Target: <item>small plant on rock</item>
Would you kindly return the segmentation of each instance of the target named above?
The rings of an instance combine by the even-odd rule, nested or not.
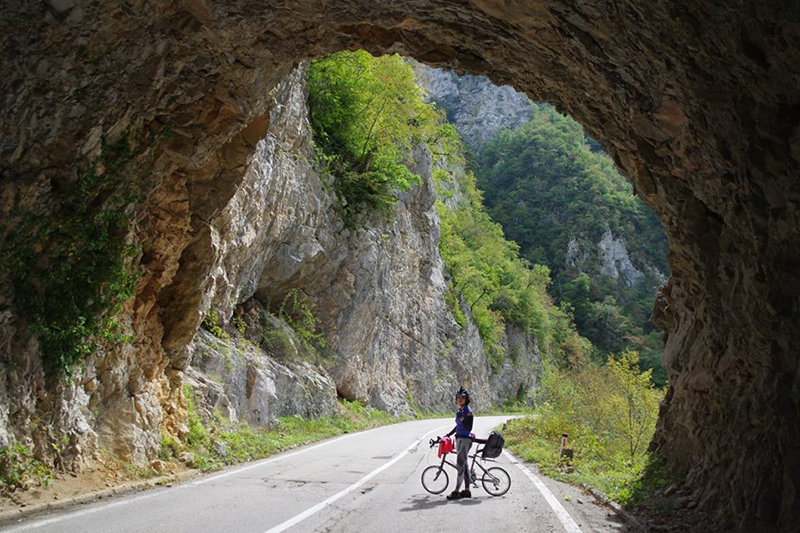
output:
[[[220,325],[220,318],[218,313],[213,310],[209,310],[203,319],[202,323],[202,327],[218,338],[223,339],[227,338],[227,335]]]
[[[20,443],[15,443],[7,447],[0,448],[0,493],[6,494],[20,490],[26,490],[34,486],[40,486],[47,487],[53,479],[52,469],[34,457],[31,451],[24,445]]]
[[[294,289],[284,297],[278,312],[279,318],[283,319],[295,332],[302,341],[308,345],[323,348],[326,346],[327,342],[321,329],[321,322],[314,313],[314,308],[313,304],[309,303],[298,289]]]

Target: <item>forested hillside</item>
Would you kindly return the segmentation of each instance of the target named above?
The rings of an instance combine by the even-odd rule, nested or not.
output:
[[[591,340],[593,360],[603,363],[608,354],[630,349],[641,352],[641,368],[653,368],[655,382],[663,386],[667,376],[661,364],[661,338],[649,322],[655,292],[667,278],[666,238],[656,218],[640,201],[597,142],[584,134],[581,126],[546,104],[536,104],[510,87],[497,87],[484,77],[454,73],[413,63],[417,80],[427,90],[428,98],[443,109],[467,145],[467,152],[490,217],[503,226],[506,237],[519,244],[521,257],[531,264],[547,265],[554,279],[551,293],[562,308],[572,316],[580,334]]]
[[[655,291],[665,279],[667,244],[663,230],[651,211],[634,195],[630,184],[619,174],[610,158],[597,149],[597,145],[586,138],[580,125],[558,113],[552,106],[532,103],[532,119],[515,131],[503,130],[477,151],[476,162],[479,187],[484,191],[487,208],[493,219],[503,226],[507,236],[519,244],[521,255],[533,264],[549,265],[553,278],[553,293],[563,308],[572,314],[579,332],[592,341],[594,358],[603,362],[609,353],[620,353],[627,348],[640,351],[643,368],[653,368],[655,381],[662,386],[666,378],[661,362],[661,335],[649,322]]]

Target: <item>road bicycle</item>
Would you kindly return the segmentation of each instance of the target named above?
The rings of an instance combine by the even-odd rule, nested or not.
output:
[[[506,470],[498,466],[484,467],[482,463],[478,461],[478,456],[483,454],[487,440],[473,438],[473,442],[484,445],[483,448],[479,446],[473,454],[468,456],[467,460],[472,459],[472,464],[470,468],[470,478],[467,482],[467,487],[471,485],[477,487],[478,478],[475,469],[476,465],[482,472],[480,480],[485,490],[492,496],[502,496],[509,490],[511,483],[510,477]],[[442,455],[440,464],[427,467],[422,473],[421,482],[426,491],[432,494],[442,494],[449,485],[449,477],[444,467],[446,464],[457,470],[457,464],[447,460],[448,452]],[[431,439],[429,443],[431,448],[441,443],[441,437]],[[493,461],[491,458],[481,457],[481,461]],[[448,453],[456,453],[454,450]]]

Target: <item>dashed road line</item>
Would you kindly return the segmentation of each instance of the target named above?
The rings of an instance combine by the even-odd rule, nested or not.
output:
[[[294,517],[269,529],[266,533],[279,533],[284,531],[308,518],[329,506],[338,500],[362,486],[371,479],[392,466],[399,461],[415,448],[429,435],[450,426],[446,425],[427,432],[415,441],[390,461],[366,475],[353,484]]]

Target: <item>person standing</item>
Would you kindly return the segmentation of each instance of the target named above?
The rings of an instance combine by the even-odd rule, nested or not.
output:
[[[469,487],[471,482],[468,461],[468,454],[473,442],[471,434],[474,420],[474,411],[469,407],[470,399],[469,392],[462,387],[457,391],[455,399],[458,406],[455,419],[456,425],[446,436],[456,435],[457,465],[458,476],[455,490],[447,496],[447,500],[453,500],[472,497]],[[464,481],[464,491],[458,491]]]

